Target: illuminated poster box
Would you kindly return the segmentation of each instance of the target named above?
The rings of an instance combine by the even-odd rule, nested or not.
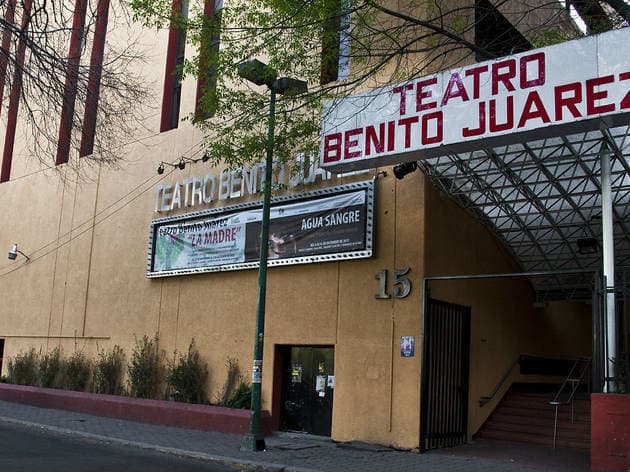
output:
[[[374,183],[370,181],[276,198],[272,204],[268,248],[268,266],[372,257],[372,249]],[[260,255],[261,202],[253,202],[154,220],[151,225],[147,277],[157,277],[195,273],[257,268]]]

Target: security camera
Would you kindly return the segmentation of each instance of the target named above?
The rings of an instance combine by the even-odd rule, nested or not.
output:
[[[418,167],[416,162],[412,161],[397,165],[393,168],[393,172],[396,178],[400,180],[410,173],[414,172]]]
[[[29,256],[28,256],[18,249],[18,247],[17,243],[14,243],[12,247],[12,248],[8,254],[8,259],[12,260],[16,259],[18,254],[22,255],[27,261],[31,261],[30,260]]]
[[[17,257],[18,248],[17,250],[17,244],[13,244],[12,248],[8,254],[8,259],[13,260],[15,260]]]

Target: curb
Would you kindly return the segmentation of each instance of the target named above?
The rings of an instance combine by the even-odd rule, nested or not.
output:
[[[60,435],[78,437],[83,439],[109,443],[127,447],[131,447],[182,457],[240,467],[253,471],[278,472],[324,472],[318,469],[313,469],[286,465],[261,461],[255,461],[225,456],[209,454],[181,449],[161,446],[147,443],[126,440],[109,436],[104,436],[92,433],[82,432],[65,428],[0,416],[0,422],[2,422],[46,431]]]

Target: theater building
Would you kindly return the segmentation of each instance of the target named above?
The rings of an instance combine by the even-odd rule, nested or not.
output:
[[[476,64],[386,87],[380,113],[344,129],[346,107],[322,126],[322,154],[297,175],[277,164],[274,168],[261,402],[280,429],[327,436],[338,441],[358,440],[409,449],[426,449],[465,442],[476,434],[513,383],[559,383],[566,376],[537,364],[593,357],[593,376],[583,381],[602,390],[604,373],[601,282],[602,204],[601,156],[610,158],[614,257],[619,298],[626,289],[621,275],[630,255],[628,180],[628,90],[630,63],[615,45],[628,44],[628,31],[622,30]],[[8,251],[17,243],[17,258],[0,262],[0,355],[5,376],[8,358],[33,347],[42,353],[59,346],[66,355],[79,349],[94,358],[98,350],[120,345],[129,356],[138,338],[156,335],[167,356],[187,350],[192,338],[209,368],[208,392],[212,402],[225,382],[227,359],[237,359],[246,379],[251,377],[260,249],[261,205],[264,163],[236,170],[211,166],[203,160],[202,133],[186,121],[160,133],[159,117],[153,117],[148,131],[120,148],[125,158],[117,169],[70,156],[72,164],[46,168],[28,158],[18,138],[8,178],[0,186],[3,211],[0,246]],[[145,72],[151,77],[164,77],[168,32],[145,35],[157,51]],[[195,110],[195,83],[189,79],[181,86],[181,114]],[[627,345],[627,314],[619,303],[616,348],[621,352]],[[580,51],[585,67],[579,71],[560,61],[571,51]],[[597,251],[586,254],[579,245],[594,241]],[[164,84],[156,80],[155,96],[161,96]]]

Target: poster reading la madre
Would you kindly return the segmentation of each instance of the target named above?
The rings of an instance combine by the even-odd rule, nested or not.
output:
[[[366,246],[366,192],[362,190],[327,197],[275,206],[271,207],[268,253],[268,259],[291,258],[363,250]],[[256,261],[260,258],[260,237],[262,209],[253,209],[222,215],[159,225],[155,227],[152,271],[157,272],[184,269],[214,267]]]

